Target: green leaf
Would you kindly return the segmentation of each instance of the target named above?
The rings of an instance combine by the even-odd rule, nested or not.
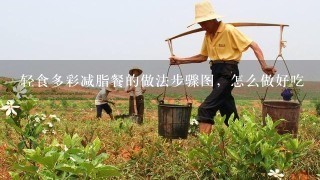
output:
[[[79,156],[74,154],[70,154],[70,157],[77,163],[83,163],[85,160]]]
[[[101,142],[99,138],[97,137],[93,142],[92,148],[94,152],[95,155],[98,153],[101,147]]]
[[[62,171],[71,173],[76,174],[79,172],[75,169],[78,168],[74,165],[70,166],[72,165],[64,164],[59,164],[61,165],[57,165],[56,168],[57,170],[61,170]]]
[[[31,139],[29,140],[36,142],[37,140],[32,136],[28,136],[27,139]]]
[[[60,156],[60,155],[57,151],[57,153],[52,154],[52,156],[46,157],[43,159],[44,165],[46,165],[49,169],[53,169],[56,163]]]
[[[96,167],[95,166],[89,162],[84,162],[80,164],[79,163],[79,167],[84,168],[82,169],[86,170],[86,174],[91,174],[92,170]]]
[[[212,144],[214,139],[216,138],[214,137],[216,137],[214,133],[210,133],[210,135],[208,137],[207,142],[207,146],[210,147],[211,147]]]
[[[227,152],[231,155],[231,157],[239,161],[241,160],[238,154],[234,151],[229,148],[227,148]]]
[[[21,152],[25,147],[26,149],[25,145],[25,141],[22,141],[18,143],[18,148]]]
[[[262,161],[262,159],[261,154],[256,154],[254,157],[254,162],[253,160],[254,164],[257,164]]]
[[[83,149],[82,151],[83,147],[82,146],[82,149],[72,148],[67,151],[69,155],[70,154],[75,154],[73,155],[82,154],[83,153]]]
[[[30,112],[35,106],[37,102],[37,100],[35,99],[30,99],[26,101],[21,101],[20,106],[21,110],[25,112]]]
[[[210,167],[210,169],[216,173],[223,173],[223,170],[219,168],[215,167]]]
[[[53,180],[57,179],[56,176],[56,175],[53,171],[45,170],[44,171],[40,171],[39,174],[41,179],[49,180]]]
[[[298,139],[289,139],[289,147],[288,145],[289,150],[293,151],[293,152],[297,151],[299,146],[299,142]]]
[[[21,179],[19,173],[17,172],[9,172],[10,175],[13,180],[20,180]]]
[[[63,144],[64,144],[69,148],[73,147],[72,146],[72,138],[69,136],[71,135],[65,134],[63,140]]]
[[[287,121],[285,119],[282,119],[278,120],[274,122],[273,123],[272,129],[275,129],[278,125],[284,121]]]
[[[208,135],[206,134],[200,134],[199,138],[200,142],[203,146],[206,146],[207,144],[208,139]]]
[[[35,130],[34,133],[36,135],[40,135],[38,134],[42,133],[43,128],[42,125],[38,125]]]
[[[63,144],[65,144],[69,149],[72,148],[82,146],[81,143],[82,138],[80,138],[78,134],[74,134],[71,138],[71,136],[67,134],[65,134],[63,140]]]
[[[250,133],[249,132],[248,137],[249,144],[253,144],[251,143],[253,142],[255,137],[254,136],[254,135]]]
[[[11,118],[6,118],[5,121],[7,123],[16,130],[19,134],[23,134],[23,132],[21,128],[17,126],[13,119]]]
[[[38,155],[39,154],[31,156],[30,158],[35,161],[45,166],[49,169],[53,169],[58,160],[60,156],[60,153],[58,152],[50,152],[52,153],[47,153],[45,156],[45,157]]]
[[[34,166],[25,166],[17,164],[14,164],[13,168],[17,170],[20,170],[21,171],[30,173],[35,174],[37,173],[38,167]]]
[[[300,144],[298,148],[299,152],[302,152],[303,151],[314,142],[310,141],[303,141],[305,142],[300,142]]]
[[[23,150],[26,154],[27,156],[31,157],[35,155],[36,151],[33,149],[23,149]]]
[[[118,168],[117,168],[113,166],[107,165],[105,166],[96,168],[95,171],[96,169],[96,173],[97,177],[106,177],[119,176],[121,175]]]
[[[81,143],[82,138],[81,137],[80,138],[78,134],[74,134],[72,137],[72,142],[71,140],[72,144],[72,147],[78,146],[82,146]]]
[[[100,163],[101,163],[109,157],[106,153],[101,153],[103,154],[98,155],[92,162],[95,166],[99,164]]]
[[[54,146],[55,147],[60,145],[58,141],[56,140],[58,139],[53,139],[53,140],[50,145],[50,146]]]

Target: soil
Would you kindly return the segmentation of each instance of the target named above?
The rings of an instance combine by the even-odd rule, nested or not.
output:
[[[7,180],[11,179],[9,174],[8,171],[8,166],[5,160],[6,158],[6,152],[5,152],[7,147],[6,144],[4,144],[0,146],[0,179],[3,180]]]
[[[300,172],[293,174],[290,175],[290,180],[316,180],[316,178],[312,176],[311,176],[305,171],[300,171]]]

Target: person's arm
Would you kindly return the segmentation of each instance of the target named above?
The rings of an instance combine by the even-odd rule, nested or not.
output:
[[[108,97],[106,100],[107,104],[108,103],[115,105],[115,102],[114,102],[110,100],[109,99]]]
[[[271,75],[273,77],[276,72],[276,70],[273,66],[269,66],[267,65],[265,60],[264,57],[262,50],[260,48],[257,43],[253,42],[248,46],[254,51],[254,52],[261,66],[263,72],[267,74],[267,75]]]
[[[172,56],[168,59],[170,59],[170,64],[173,65],[185,64],[194,63],[200,63],[205,62],[208,58],[208,56],[204,56],[200,54],[196,55],[191,57],[183,58],[175,56]]]
[[[115,105],[115,102],[108,100],[107,99],[107,103],[109,103],[113,105]]]
[[[146,89],[143,85],[141,80],[140,83],[142,93],[145,93],[146,91]]]
[[[110,103],[114,105],[116,104],[112,101],[110,101],[108,97],[109,93],[108,91],[105,95],[104,93],[103,100],[105,102]]]
[[[129,86],[126,90],[127,94],[128,93],[135,90],[135,86]]]
[[[132,79],[131,78],[129,85],[128,83],[125,89],[125,92],[129,93],[136,90],[134,89],[136,88],[134,84],[134,80]]]

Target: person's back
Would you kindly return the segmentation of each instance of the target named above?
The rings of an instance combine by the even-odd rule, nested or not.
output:
[[[105,90],[107,89],[103,88],[102,88],[97,95],[95,101],[95,105],[99,105],[106,104],[107,102],[107,97],[109,92]]]

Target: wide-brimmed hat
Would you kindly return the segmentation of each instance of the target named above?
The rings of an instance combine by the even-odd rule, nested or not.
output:
[[[202,22],[219,18],[223,17],[223,16],[216,14],[209,0],[205,0],[201,2],[195,4],[195,20],[192,24],[187,27],[189,27],[197,23],[198,23]]]
[[[116,90],[114,83],[110,83],[106,85],[108,86],[105,87],[106,90],[111,92]]]
[[[138,75],[135,76],[137,76],[141,75],[143,71],[139,68],[138,67],[134,67],[130,69],[129,72],[130,75],[133,76],[133,71],[136,70],[138,71]]]

